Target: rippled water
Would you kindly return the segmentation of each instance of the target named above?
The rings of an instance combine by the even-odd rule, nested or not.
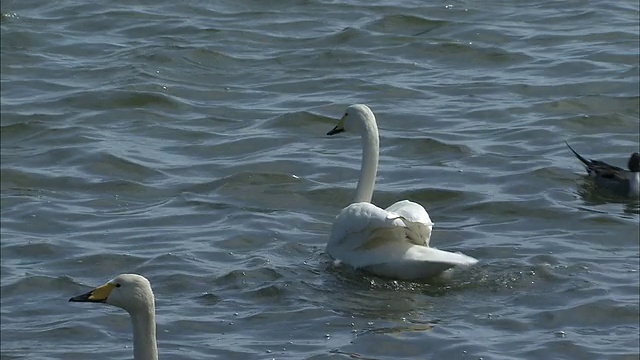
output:
[[[158,343],[161,359],[415,359],[637,359],[639,354],[639,201],[612,198],[594,191],[563,141],[568,140],[580,153],[622,166],[639,144],[639,10],[637,1],[542,1],[508,2],[336,1],[98,2],[2,1],[1,234],[1,359],[123,359],[131,357],[131,329],[127,313],[111,307],[66,302],[70,298],[123,272],[138,272],[150,278],[157,298]],[[404,197],[424,204],[436,223],[432,245],[480,258],[479,266],[422,283],[392,281],[332,267],[324,249],[333,217],[352,199],[359,169],[360,141],[352,136],[325,137],[349,103],[369,103],[381,128],[381,159],[374,202],[384,207]]]

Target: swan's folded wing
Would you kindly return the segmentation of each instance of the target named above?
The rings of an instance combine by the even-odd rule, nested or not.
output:
[[[399,216],[388,212],[368,202],[361,202],[352,204],[343,209],[334,221],[328,246],[338,245],[354,249],[362,246],[368,241],[370,234],[377,229],[384,228],[403,227],[404,224]]]
[[[358,250],[363,251],[383,245],[403,243],[428,246],[432,228],[432,223],[424,207],[409,201],[405,200],[399,202],[384,210],[368,202],[354,203],[343,209],[334,222],[330,238],[327,247],[329,254],[335,257],[334,254],[348,250]]]
[[[417,222],[432,226],[433,224],[427,212],[424,207],[414,202],[407,200],[403,200],[395,203],[385,209],[387,212],[391,212],[397,214],[401,216],[407,220],[413,222]]]
[[[403,200],[393,204],[386,209],[385,210],[391,214],[396,214],[403,219],[406,227],[407,228],[406,235],[407,240],[414,244],[428,246],[433,226],[433,224],[426,210],[419,204],[407,200]]]

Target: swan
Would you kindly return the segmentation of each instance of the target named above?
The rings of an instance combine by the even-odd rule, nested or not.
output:
[[[375,116],[368,106],[359,103],[348,107],[339,122],[327,135],[332,135],[344,132],[353,132],[361,134],[363,149],[360,177],[356,189],[355,199],[336,216],[326,248],[328,255],[334,259],[336,264],[344,263],[355,269],[360,269],[380,276],[405,280],[412,280],[437,276],[453,266],[469,266],[475,264],[477,260],[467,255],[439,250],[429,245],[433,224],[426,210],[419,204],[406,200],[398,201],[384,210],[371,203],[377,170],[379,154],[379,137]]]
[[[68,300],[71,302],[89,302],[104,303],[119,307],[127,311],[131,318],[133,326],[134,360],[158,360],[156,337],[156,330],[154,296],[149,282],[145,277],[135,274],[121,274],[104,284],[84,294],[73,297]]]
[[[622,196],[637,197],[640,192],[640,154],[637,152],[632,153],[627,164],[628,170],[623,169],[598,160],[586,159],[578,153],[565,141],[566,146],[571,150],[578,160],[582,162],[588,174],[594,181],[597,187]]]

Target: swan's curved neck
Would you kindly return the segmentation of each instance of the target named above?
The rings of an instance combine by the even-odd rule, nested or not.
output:
[[[158,358],[156,339],[156,333],[155,310],[153,304],[150,308],[141,310],[130,314],[133,326],[134,358],[134,360],[157,360]]]
[[[377,127],[374,122],[366,122],[364,126],[364,131],[362,135],[363,151],[360,176],[357,187],[354,202],[371,202],[375,183],[379,156],[379,137]]]

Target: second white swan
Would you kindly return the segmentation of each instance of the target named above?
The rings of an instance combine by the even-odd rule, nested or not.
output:
[[[375,116],[368,106],[361,104],[350,105],[337,125],[326,135],[333,135],[344,131],[358,133],[362,136],[363,152],[361,170],[354,201],[340,212],[334,221],[326,252],[338,262],[385,277],[409,280],[434,277],[455,266],[468,266],[477,263],[476,259],[463,254],[444,251],[430,247],[429,243],[433,224],[426,210],[419,204],[406,200],[399,201],[383,210],[371,203],[377,170],[379,153],[379,137]]]
[[[120,274],[109,282],[84,294],[73,297],[68,300],[71,302],[84,302],[105,303],[119,307],[127,311],[130,315],[133,327],[134,356],[134,360],[157,360],[158,356],[156,340],[155,301],[153,293],[149,282],[145,277],[135,274]]]

